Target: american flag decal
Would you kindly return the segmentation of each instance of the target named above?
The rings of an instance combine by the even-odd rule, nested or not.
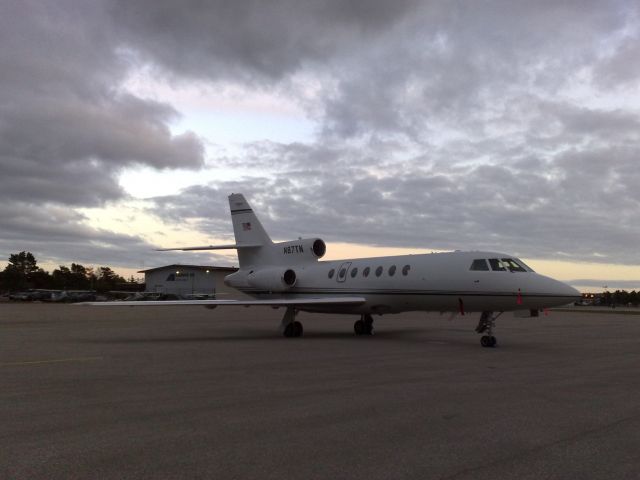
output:
[[[245,231],[251,230],[251,223],[249,222],[245,222],[241,224],[244,232]]]

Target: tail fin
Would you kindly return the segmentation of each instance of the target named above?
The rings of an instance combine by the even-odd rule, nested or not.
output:
[[[262,263],[266,260],[270,247],[273,243],[266,231],[253,211],[251,207],[242,194],[232,194],[228,197],[236,244],[238,247],[238,258],[240,267]],[[246,245],[255,248],[241,248]]]
[[[228,196],[236,244],[239,246],[245,245],[258,246],[267,246],[273,243],[247,201],[242,194],[232,194]]]
[[[242,194],[232,194],[228,197],[229,201],[234,232],[236,243],[231,245],[213,245],[190,247],[167,248],[157,249],[159,251],[168,251],[179,250],[184,251],[207,250],[237,249],[238,253],[239,267],[268,263],[271,250],[273,243],[255,214]]]

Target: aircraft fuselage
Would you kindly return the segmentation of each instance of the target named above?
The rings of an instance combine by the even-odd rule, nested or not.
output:
[[[513,256],[494,252],[477,252],[473,251],[352,259],[298,263],[293,262],[289,268],[295,271],[297,279],[294,285],[285,291],[278,292],[268,288],[251,286],[247,279],[252,271],[251,267],[242,269],[226,278],[226,283],[256,298],[279,298],[288,299],[323,296],[334,296],[363,297],[367,301],[361,305],[343,305],[337,309],[345,313],[396,313],[408,311],[458,311],[462,312],[483,311],[537,310],[570,303],[580,296],[579,292],[566,284],[534,272]],[[301,310],[336,312],[336,306],[313,305],[298,308]],[[487,270],[471,270],[474,260],[485,260]],[[512,271],[502,259],[516,260],[523,267]],[[503,270],[493,270],[490,261],[500,260]]]

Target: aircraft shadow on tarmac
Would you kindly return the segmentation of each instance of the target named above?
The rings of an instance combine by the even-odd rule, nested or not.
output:
[[[358,343],[367,342],[374,344],[381,342],[399,342],[416,345],[418,344],[429,345],[437,344],[463,348],[477,348],[477,342],[475,337],[453,337],[443,338],[441,329],[419,329],[377,330],[373,336],[355,336],[352,332],[308,331],[300,339],[287,339],[272,330],[254,331],[240,331],[224,333],[214,336],[209,332],[200,336],[139,336],[103,338],[99,339],[86,339],[82,343],[105,344],[111,344],[188,343],[273,341],[279,344],[286,343],[297,344],[301,342],[332,341],[338,340]],[[447,329],[458,331],[467,331],[463,329]]]
[[[87,343],[104,343],[108,344],[125,343],[156,343],[204,342],[227,341],[247,341],[264,340],[295,343],[300,341],[331,340],[365,341],[370,340],[392,340],[405,339],[412,336],[418,339],[417,335],[425,332],[425,330],[415,329],[405,329],[380,332],[370,337],[356,337],[352,332],[309,332],[299,339],[287,339],[272,330],[258,331],[251,332],[247,331],[228,333],[224,333],[218,336],[212,336],[209,331],[201,336],[176,336],[116,337],[100,339],[90,339],[84,341]]]

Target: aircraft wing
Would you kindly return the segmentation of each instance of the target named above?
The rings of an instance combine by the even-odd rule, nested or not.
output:
[[[288,306],[311,305],[356,305],[365,303],[366,299],[362,297],[320,297],[312,298],[308,297],[306,298],[275,299],[261,300],[178,300],[156,301],[119,301],[97,302],[84,302],[74,304],[76,305],[107,306],[111,307],[126,306],[181,306],[198,305],[215,307],[220,306]]]

